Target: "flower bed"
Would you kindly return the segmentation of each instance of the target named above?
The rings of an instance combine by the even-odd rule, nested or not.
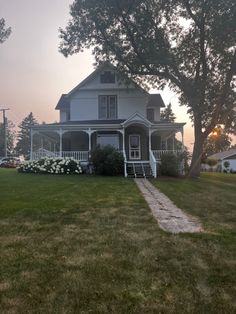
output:
[[[47,174],[80,174],[82,173],[82,169],[80,165],[80,162],[72,158],[42,158],[42,159],[35,161],[27,161],[21,164],[18,168],[18,172],[23,173],[28,173]]]

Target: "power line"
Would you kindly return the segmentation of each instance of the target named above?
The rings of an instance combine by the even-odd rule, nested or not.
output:
[[[0,112],[4,113],[3,114],[3,122],[4,138],[4,154],[6,158],[7,156],[7,120],[5,112],[11,109],[7,108],[3,108],[5,109],[0,109]]]

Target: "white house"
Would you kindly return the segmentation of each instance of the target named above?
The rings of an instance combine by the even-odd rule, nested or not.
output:
[[[229,171],[236,172],[236,149],[230,149],[230,150],[217,153],[213,155],[209,156],[209,158],[215,159],[219,162],[218,163],[215,168],[222,172],[227,171]],[[225,162],[228,162],[229,166],[227,169],[225,166]]]
[[[160,109],[165,106],[160,94],[150,94],[130,80],[128,85],[119,78],[114,67],[106,62],[99,67],[89,76],[67,94],[62,95],[56,107],[60,115],[60,122],[56,123],[34,126],[31,131],[31,159],[35,160],[45,156],[50,156],[73,157],[79,160],[84,164],[89,162],[90,153],[96,145],[100,144],[101,146],[109,144],[121,151],[124,157],[125,163],[125,177],[129,174],[136,176],[139,171],[144,177],[149,171],[155,178],[157,174],[157,163],[160,159],[161,155],[171,151],[177,153],[182,147],[176,147],[175,135],[180,131],[183,144],[183,127],[186,123],[171,123],[160,120]],[[40,148],[35,146],[36,137],[40,137]]]

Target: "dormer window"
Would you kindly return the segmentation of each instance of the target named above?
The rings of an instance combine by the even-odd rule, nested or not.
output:
[[[100,81],[103,85],[103,83],[108,83],[110,84],[115,83],[115,73],[110,71],[104,71],[100,76]]]

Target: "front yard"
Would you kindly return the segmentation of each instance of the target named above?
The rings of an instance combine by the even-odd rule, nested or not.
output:
[[[205,229],[203,234],[192,234],[172,235],[161,231],[133,181],[125,178],[92,177],[86,176],[61,176],[17,174],[14,170],[0,169],[0,243],[1,247],[0,272],[0,313],[149,313],[233,313],[236,309],[236,239],[235,235],[236,187],[236,175],[204,175],[199,180],[165,179],[152,181],[184,210],[200,218]]]

